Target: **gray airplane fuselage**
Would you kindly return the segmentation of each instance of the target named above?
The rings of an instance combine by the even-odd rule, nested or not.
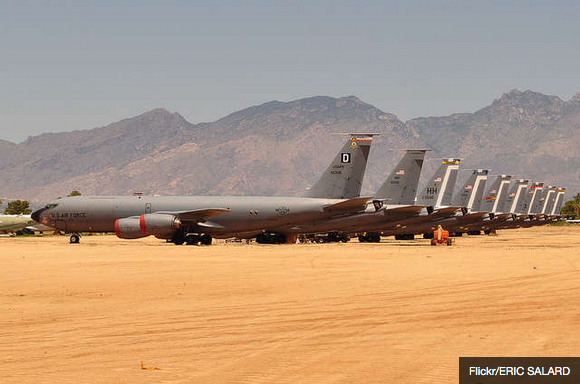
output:
[[[243,232],[267,230],[272,228],[296,224],[328,217],[341,212],[326,212],[324,208],[345,200],[299,197],[218,196],[78,196],[56,200],[48,205],[48,209],[44,208],[34,213],[34,218],[41,223],[66,232],[115,232],[115,220],[124,218],[137,217],[143,214],[165,212],[186,212],[213,208],[229,210],[229,212],[213,217],[203,223],[190,223],[192,231],[227,237]]]

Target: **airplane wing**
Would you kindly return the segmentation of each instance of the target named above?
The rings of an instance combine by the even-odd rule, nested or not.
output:
[[[172,211],[154,212],[157,214],[171,214],[177,216],[180,220],[188,222],[203,222],[216,216],[218,216],[232,211],[224,208],[209,208],[205,209],[201,209],[190,211]]]
[[[359,198],[354,198],[342,201],[338,203],[329,205],[323,208],[325,212],[334,213],[347,213],[360,211],[365,209],[367,205],[368,201],[372,199],[372,197],[357,197]]]

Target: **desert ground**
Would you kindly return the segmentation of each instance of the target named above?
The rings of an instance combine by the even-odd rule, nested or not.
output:
[[[497,236],[459,237],[454,246],[431,246],[427,240],[397,242],[385,238],[382,243],[268,245],[221,243],[206,247],[172,245],[153,238],[129,241],[110,236],[86,236],[79,245],[69,245],[67,236],[0,238],[0,383],[457,383],[458,356],[580,356],[580,226],[566,226],[500,231]]]

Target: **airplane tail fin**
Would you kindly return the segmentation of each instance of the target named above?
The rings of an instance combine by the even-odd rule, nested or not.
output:
[[[536,190],[541,183],[532,182],[531,181],[523,192],[523,195],[518,203],[515,213],[520,214],[528,214],[530,210],[532,201]]]
[[[320,179],[307,191],[302,195],[306,197],[339,199],[359,197],[361,191],[362,183],[373,138],[377,134],[373,133],[363,133],[361,134],[350,134],[350,137],[342,148],[324,172]]]
[[[487,191],[484,195],[482,200],[480,204],[479,211],[484,212],[489,212],[498,213],[498,206],[502,199],[505,199],[508,190],[511,177],[510,175],[497,175],[494,181]]]
[[[566,188],[558,188],[556,192],[557,192],[556,198],[554,202],[554,204],[550,213],[552,215],[560,215],[560,211],[564,200],[564,196],[566,191]]]
[[[542,198],[544,189],[544,183],[536,183],[536,185],[532,186],[533,193],[531,201],[529,207],[528,214],[535,214],[540,213],[543,200]]]
[[[420,205],[427,205],[435,207],[445,206],[451,204],[451,198],[458,172],[461,159],[449,158],[451,159],[444,159],[432,178],[429,181],[427,185],[419,197],[417,204]]]
[[[548,196],[546,200],[546,204],[542,213],[547,214],[545,215],[550,215],[551,213],[557,198],[558,192],[557,192],[559,188],[553,185],[548,193]]]
[[[547,214],[548,210],[548,207],[553,203],[553,199],[556,195],[556,189],[558,189],[554,186],[548,186],[543,194],[543,200],[541,209],[540,213],[543,214]]]
[[[475,169],[472,173],[454,199],[453,204],[455,206],[471,209],[476,201],[481,198],[488,175],[491,170],[489,169]]]
[[[521,204],[521,199],[524,197],[526,188],[530,181],[526,179],[517,179],[508,194],[505,200],[505,202],[502,208],[499,208],[503,211],[506,211],[510,213],[516,213],[518,209],[519,204]]]
[[[404,156],[400,161],[376,193],[374,199],[387,199],[387,204],[406,205],[412,205],[414,202],[425,155],[426,150],[407,150]]]

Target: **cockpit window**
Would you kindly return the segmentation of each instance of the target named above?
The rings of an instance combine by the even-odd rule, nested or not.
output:
[[[50,209],[54,208],[59,205],[55,203],[49,203],[51,204],[47,204],[45,207],[45,209],[49,210]]]

